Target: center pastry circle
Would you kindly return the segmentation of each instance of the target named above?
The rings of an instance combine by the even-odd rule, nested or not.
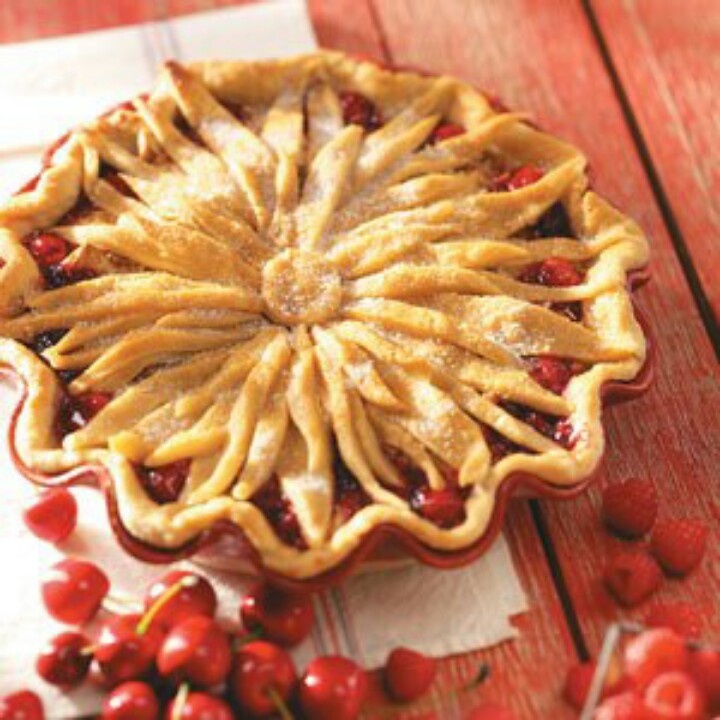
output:
[[[288,325],[322,322],[334,316],[340,306],[342,293],[340,276],[331,264],[319,254],[292,248],[283,251],[265,265],[262,275],[262,294],[268,315],[277,322]]]

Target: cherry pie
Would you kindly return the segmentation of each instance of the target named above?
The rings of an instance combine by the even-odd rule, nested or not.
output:
[[[0,209],[0,363],[13,368],[28,388],[13,440],[22,465],[47,476],[92,463],[108,470],[120,519],[130,535],[155,548],[178,548],[221,520],[239,526],[267,568],[291,578],[309,578],[339,565],[377,525],[397,525],[436,551],[464,550],[487,529],[498,489],[512,473],[529,473],[556,487],[574,487],[593,472],[604,450],[600,395],[604,382],[633,380],[644,363],[646,344],[632,307],[627,274],[647,263],[648,245],[639,227],[588,188],[584,157],[573,147],[536,129],[459,80],[388,70],[326,51],[285,61],[167,64],[152,94],[135,98],[65,137],[48,152],[43,172]]]

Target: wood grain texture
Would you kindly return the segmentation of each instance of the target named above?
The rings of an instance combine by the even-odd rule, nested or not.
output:
[[[720,380],[715,358],[659,212],[610,81],[580,5],[560,0],[536,3],[531,0],[477,3],[470,0],[454,0],[452,13],[435,13],[433,1],[395,0],[376,4],[392,61],[459,75],[480,86],[498,93],[511,107],[529,109],[543,127],[578,144],[589,156],[597,189],[641,222],[652,242],[653,282],[639,293],[639,304],[650,318],[657,342],[657,382],[647,396],[636,402],[610,410],[606,417],[608,442],[604,482],[616,482],[631,476],[649,477],[655,481],[662,499],[662,514],[702,517],[714,531],[709,554],[700,570],[687,580],[666,582],[659,598],[689,600],[704,611],[704,628],[717,636],[718,620],[713,614],[720,588],[720,562],[717,533],[720,503]],[[613,542],[602,529],[598,517],[601,482],[583,497],[569,504],[542,503],[542,511],[588,646],[594,653],[608,622],[621,614],[602,588],[598,577]],[[645,607],[630,615],[642,618]]]
[[[720,171],[718,145],[720,125],[720,8],[716,0],[600,0],[591,4],[611,58],[676,221],[714,314],[715,323],[720,319],[720,284],[716,281],[720,266]]]

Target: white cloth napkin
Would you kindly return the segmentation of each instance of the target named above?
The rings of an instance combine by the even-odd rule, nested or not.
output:
[[[184,60],[209,57],[234,58],[279,56],[312,50],[316,46],[305,5],[301,0],[278,0],[266,4],[211,12],[178,19],[77,36],[0,47],[0,197],[12,192],[37,172],[39,154],[43,146],[75,124],[150,86],[157,65],[169,56]],[[414,564],[390,571],[362,575],[315,599],[318,622],[312,636],[294,654],[300,670],[315,654],[341,653],[353,656],[367,668],[381,665],[390,649],[402,644],[438,657],[494,645],[517,635],[509,618],[526,610],[526,600],[503,537],[482,559],[465,569],[444,573]],[[45,615],[39,596],[39,585],[44,571],[64,554],[90,558],[106,569],[115,591],[138,598],[149,581],[164,571],[129,558],[118,548],[108,528],[101,496],[93,490],[75,490],[80,506],[80,522],[75,534],[58,549],[34,539],[22,525],[21,510],[34,491],[12,466],[5,443],[1,443],[0,456],[0,695],[27,686],[41,693],[51,718],[68,718],[97,711],[100,694],[87,687],[67,695],[54,691],[34,676],[34,660],[44,640],[61,629]],[[219,590],[222,617],[235,622],[240,598],[251,580],[204,570]],[[0,383],[0,428],[3,437],[16,396],[7,382]]]

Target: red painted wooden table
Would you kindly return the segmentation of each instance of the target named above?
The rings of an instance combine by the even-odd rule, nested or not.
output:
[[[635,476],[650,477],[656,482],[666,514],[703,518],[713,529],[709,552],[701,568],[686,580],[665,582],[658,599],[691,602],[701,610],[706,636],[720,642],[720,550],[717,538],[720,516],[720,375],[718,371],[720,296],[720,164],[717,149],[717,118],[720,112],[716,70],[720,59],[720,23],[715,0],[323,0],[308,1],[319,41],[323,46],[367,54],[383,61],[457,75],[502,97],[510,107],[528,109],[542,126],[578,144],[590,158],[596,187],[642,223],[653,245],[652,283],[640,292],[639,305],[650,319],[657,341],[658,371],[655,385],[642,400],[607,411],[608,449],[601,481],[578,500],[562,503],[516,501],[508,515],[507,533],[532,609],[517,621],[521,637],[496,648],[444,661],[432,696],[403,710],[388,703],[366,717],[461,718],[475,705],[490,699],[505,703],[521,720],[573,718],[560,696],[566,667],[597,651],[608,622],[622,616],[642,619],[646,608],[621,613],[598,580],[603,562],[616,543],[602,529],[598,515],[601,485]],[[0,5],[0,42],[12,42],[137,22],[236,4],[236,0],[4,0]],[[492,669],[490,680],[471,690],[455,694],[485,661]]]

